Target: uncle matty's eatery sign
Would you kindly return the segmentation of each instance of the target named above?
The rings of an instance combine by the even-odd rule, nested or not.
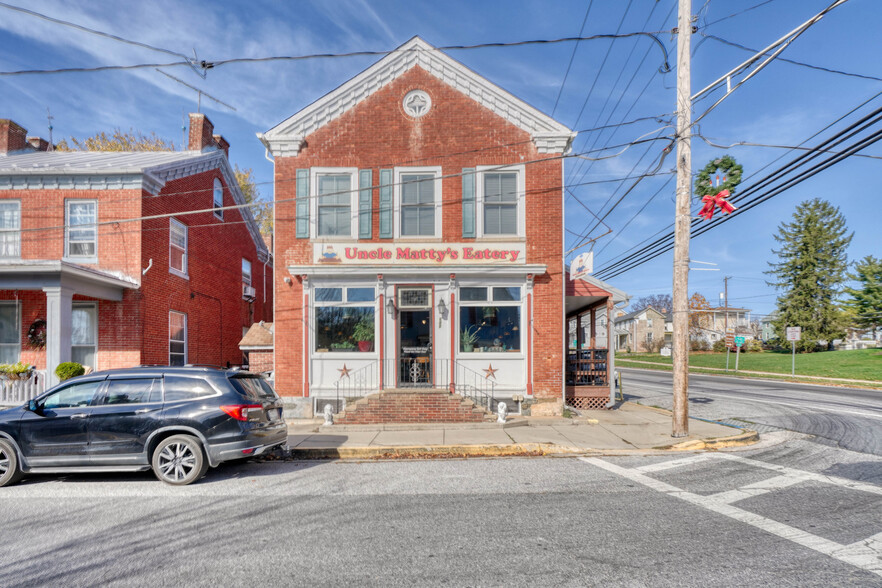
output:
[[[418,265],[476,265],[525,264],[525,245],[521,243],[512,243],[504,242],[487,245],[475,243],[409,243],[405,242],[385,243],[325,243],[314,243],[314,258],[316,264],[342,265],[377,264]]]

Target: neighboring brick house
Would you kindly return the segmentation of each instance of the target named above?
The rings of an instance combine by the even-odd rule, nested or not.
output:
[[[560,414],[563,403],[565,338],[563,260],[563,154],[568,150],[575,133],[416,37],[350,80],[260,136],[275,159],[275,254],[279,264],[275,280],[275,384],[279,393],[308,413],[311,397],[331,398],[340,382],[368,391],[409,386],[456,389],[467,378],[493,383],[497,397],[523,397],[532,402],[532,414]]]
[[[251,326],[239,343],[239,347],[246,358],[249,370],[260,373],[273,371],[274,352],[273,348],[274,338],[274,327],[272,322],[261,321]]]
[[[148,364],[239,364],[242,357],[237,345],[245,329],[257,320],[272,320],[271,258],[249,209],[234,207],[246,204],[227,158],[228,142],[213,133],[212,123],[203,114],[191,114],[188,152],[47,152],[48,142],[26,136],[24,128],[9,120],[0,122],[0,363],[22,361],[48,370],[51,383],[57,363],[73,360],[98,369]]]
[[[616,334],[616,350],[629,350],[633,352],[648,352],[660,341],[668,342],[670,338],[665,323],[670,323],[665,314],[652,307],[646,307],[626,314],[622,314],[614,319]]]

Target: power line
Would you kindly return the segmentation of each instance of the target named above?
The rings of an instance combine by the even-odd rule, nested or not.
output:
[[[757,4],[737,12],[708,23],[706,22],[703,26],[703,28],[706,28],[729,19],[739,16],[747,12],[751,11],[768,4],[775,0],[766,0]]]
[[[558,105],[569,74],[580,42],[576,42],[569,60],[566,71],[556,97],[554,106],[551,115],[553,117],[556,111]],[[579,36],[582,36],[588,19],[589,14],[593,5],[594,0],[590,0],[584,16],[582,24],[580,29]]]
[[[875,81],[882,81],[882,78],[865,74],[845,71],[811,64],[781,57],[777,57],[778,61],[812,69],[846,76]],[[714,40],[726,45],[750,52],[754,54],[758,53],[758,51],[737,43],[722,38],[717,36],[701,33],[704,38]]]
[[[538,39],[510,42],[495,42],[466,45],[453,45],[434,47],[430,51],[445,51],[470,50],[488,48],[506,48],[536,45],[545,45],[594,40],[645,37],[653,41],[663,53],[663,61],[659,71],[670,71],[667,49],[655,32],[638,31],[630,33],[600,34],[587,36],[567,37],[551,39]],[[225,65],[237,63],[258,63],[278,61],[301,61],[317,59],[328,59],[373,56],[384,56],[396,53],[416,51],[424,51],[420,49],[392,49],[394,50],[361,51],[299,55],[233,58],[211,61],[202,59],[197,65],[204,71]],[[114,70],[125,70],[192,65],[188,58],[186,61],[166,63],[143,63],[124,65],[110,65],[91,67],[77,67],[37,70],[0,71],[0,76],[95,72]]]
[[[0,2],[0,7],[26,14],[53,23],[68,27],[123,43],[182,58],[186,61],[182,64],[188,65],[193,68],[196,73],[204,78],[205,74],[195,66],[198,61],[178,52],[121,37],[116,35],[93,29],[71,22],[56,18],[20,7]]]

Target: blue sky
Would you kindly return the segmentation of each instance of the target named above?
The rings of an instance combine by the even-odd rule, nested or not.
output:
[[[657,30],[674,64],[676,38],[669,33],[676,20],[676,0],[484,1],[415,2],[351,0],[304,2],[155,1],[145,2],[5,0],[12,4],[130,39],[208,60],[392,49],[417,34],[437,46],[577,36],[590,4],[583,35]],[[661,51],[646,38],[580,42],[573,57],[574,44],[449,51],[450,56],[573,129],[580,130],[642,117],[669,119],[674,108],[676,73],[660,74]],[[720,271],[691,271],[689,287],[715,303],[728,274],[730,304],[765,314],[774,309],[775,291],[764,283],[777,226],[804,200],[820,196],[839,206],[855,236],[848,254],[853,261],[868,255],[882,256],[875,181],[879,176],[880,160],[852,157],[691,241],[691,259],[716,263]],[[150,69],[44,75],[0,76],[0,118],[12,118],[32,134],[47,137],[47,106],[54,117],[54,138],[81,137],[117,127],[156,133],[181,145],[182,118],[197,107],[194,92]],[[264,197],[272,194],[272,167],[255,135],[274,126],[374,62],[376,57],[228,64],[209,71],[204,80],[186,67],[167,68],[168,72],[237,108],[235,112],[203,99],[202,109],[231,144],[231,159],[241,167],[253,168]],[[717,144],[743,142],[794,146],[882,89],[882,82],[830,73],[776,61],[749,81],[700,122],[700,133]],[[831,0],[693,0],[699,31],[693,37],[693,93],[751,55],[704,35],[712,35],[753,48],[764,47],[827,6]],[[0,7],[0,71],[178,61],[173,56],[104,39]],[[875,29],[882,18],[882,4],[873,0],[851,0],[825,17],[784,51],[782,57],[824,67],[882,78],[882,38]],[[595,242],[597,268],[673,222],[674,183],[669,174],[644,179],[604,220],[613,231]],[[593,162],[570,158],[565,167],[568,185],[640,175],[654,166],[665,141],[634,145],[616,157]],[[743,146],[722,150],[693,139],[693,169],[697,172],[711,159],[729,153],[743,165],[746,179],[780,156],[779,166],[797,155],[779,148]],[[670,292],[672,256],[668,253],[609,281],[633,296]],[[573,152],[583,152],[674,132],[662,122],[649,120],[607,131],[580,133]],[[611,182],[572,186],[575,196],[597,215],[606,211],[632,182]],[[581,234],[593,217],[571,196],[567,201],[567,229]],[[719,96],[719,92],[694,108],[699,114]],[[665,159],[659,172],[673,170],[673,154]],[[862,154],[882,155],[882,145],[868,147]],[[861,112],[882,106],[878,97]],[[579,241],[568,233],[568,249]],[[573,64],[561,89],[571,56]]]

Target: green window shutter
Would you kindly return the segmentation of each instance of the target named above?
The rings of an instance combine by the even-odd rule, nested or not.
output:
[[[370,239],[372,234],[371,220],[372,204],[372,169],[359,170],[359,230],[358,235],[359,239]]]
[[[463,238],[476,238],[476,204],[475,183],[476,179],[475,168],[463,168],[461,177],[462,181],[462,234]]]
[[[309,169],[298,169],[296,172],[296,238],[309,238],[310,234],[309,227]]]
[[[379,217],[379,238],[393,238],[393,170],[389,169],[380,170],[380,194]]]

